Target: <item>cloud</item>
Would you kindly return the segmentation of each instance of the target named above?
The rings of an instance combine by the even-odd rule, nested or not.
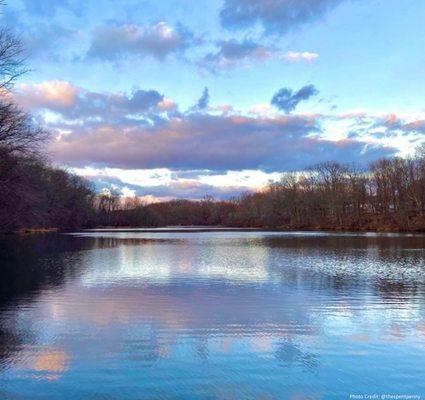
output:
[[[298,29],[303,25],[319,19],[343,2],[349,0],[269,0],[265,1],[251,0],[225,0],[220,13],[221,25],[228,29],[243,29],[257,24],[261,25],[267,34],[284,34],[292,30]]]
[[[51,151],[56,160],[71,165],[79,166],[90,165],[105,165],[121,168],[211,169],[220,171],[246,169],[259,169],[267,171],[299,170],[324,160],[336,160],[365,162],[397,152],[394,148],[371,143],[360,138],[335,140],[321,138],[320,118],[296,116],[250,117],[239,115],[215,115],[192,113],[161,120],[155,124],[121,125],[97,122],[82,125],[64,124],[56,125],[58,134],[51,147]]]
[[[281,88],[273,97],[270,103],[279,109],[288,113],[294,110],[300,102],[307,100],[319,93],[317,89],[312,85],[308,85],[303,87],[294,93],[292,89],[286,88]]]
[[[230,109],[222,110],[208,106],[208,97],[206,89],[197,106],[184,113],[177,110],[177,105],[155,90],[136,90],[130,94],[87,91],[62,80],[31,85],[20,85],[16,94],[17,100],[28,109],[32,110],[52,132],[53,139],[49,151],[55,161],[75,167],[91,166],[130,169],[166,168],[170,170],[203,170],[220,171],[254,169],[270,172],[277,171],[299,170],[320,162],[329,160],[365,163],[378,158],[395,154],[399,151],[408,152],[424,127],[423,117],[406,119],[390,115],[369,115],[363,112],[325,115],[319,114],[276,114],[263,103],[246,112]],[[310,84],[295,92],[284,88],[276,94],[273,102],[278,108],[291,111],[302,101],[314,95],[318,91]]]
[[[319,58],[319,54],[312,52],[298,52],[290,51],[285,54],[284,57],[287,61],[296,63],[298,62],[305,61],[311,63],[315,61]]]
[[[208,170],[183,170],[155,169],[129,169],[84,167],[86,168],[72,168],[73,172],[88,179],[93,182],[99,191],[105,188],[113,188],[122,192],[124,196],[133,195],[140,197],[150,196],[151,200],[161,198],[184,198],[201,199],[207,194],[220,198],[229,198],[244,192],[262,189],[271,181],[276,181],[280,179],[281,173],[267,173],[255,170],[228,171],[224,173]]]
[[[39,84],[19,84],[15,96],[20,104],[26,108],[31,110],[43,108],[48,108],[52,110],[60,110],[72,107],[76,104],[78,95],[82,90],[66,81],[46,81]]]
[[[398,131],[409,132],[413,132],[421,135],[425,135],[425,119],[418,119],[413,121],[407,122],[400,117],[394,114],[386,114],[376,119],[374,127],[379,128],[385,128],[387,133],[392,133],[390,134],[396,135]]]
[[[28,110],[45,109],[59,114],[64,118],[68,119],[101,118],[104,120],[118,120],[129,115],[139,115],[153,110],[160,111],[166,111],[173,110],[174,104],[169,99],[165,99],[163,95],[154,90],[134,90],[131,95],[120,94],[116,93],[105,93],[88,91],[81,88],[77,87],[66,81],[47,81],[39,84],[23,84],[19,85],[15,96],[18,102]]]
[[[215,180],[219,175],[208,177],[208,171],[198,171],[199,176],[189,179],[183,176],[192,171],[174,171],[162,169],[160,170],[131,170],[107,168],[74,168],[73,171],[79,175],[88,179],[94,183],[96,190],[111,189],[118,190],[123,196],[128,197],[136,196],[150,201],[167,200],[174,198],[197,199],[202,199],[207,195],[211,195],[217,198],[226,199],[237,196],[243,192],[251,191],[259,188],[250,185],[250,181],[237,181],[233,184],[229,184],[222,185]],[[250,171],[244,174],[253,173]],[[226,178],[226,174],[221,176]],[[153,178],[158,175],[158,179]]]
[[[422,135],[425,135],[425,120],[418,120],[403,125],[399,128],[401,129],[408,132],[414,132],[418,133]]]
[[[167,112],[176,111],[178,107],[177,103],[176,103],[172,100],[168,98],[164,97],[158,104],[158,107],[160,111],[165,111]]]
[[[218,50],[210,53],[203,57],[199,63],[200,66],[212,71],[216,71],[222,69],[230,69],[242,64],[245,66],[249,66],[253,62],[267,60],[278,54],[278,50],[265,46],[261,45],[251,40],[238,41],[233,39],[218,42]]]
[[[186,181],[182,180],[180,181],[174,181],[167,185],[146,188],[140,187],[135,189],[136,196],[151,196],[156,199],[167,198],[165,199],[173,198],[198,200],[203,198],[208,195],[221,199],[229,199],[237,196],[244,192],[252,191],[252,189],[247,187],[233,186],[222,187],[205,184],[198,181]]]
[[[197,103],[197,108],[202,110],[207,108],[209,104],[210,97],[209,95],[209,91],[207,87],[205,87],[202,95],[199,99]]]
[[[122,184],[130,186],[138,186],[149,187],[166,185],[170,183],[177,175],[182,178],[186,179],[189,178],[180,172],[182,171],[172,171],[166,168],[148,169],[123,169],[106,167],[102,168],[86,167],[82,168],[72,168],[73,172],[91,179],[110,179],[122,182]],[[190,178],[192,179],[197,177],[197,175]]]
[[[317,60],[319,56],[317,53],[309,52],[296,52],[292,51],[286,52],[282,51],[275,47],[270,46],[266,46],[249,39],[240,41],[233,39],[228,40],[223,40],[217,43],[218,49],[205,55],[198,63],[199,66],[212,72],[216,72],[220,70],[228,70],[239,66],[250,67],[253,63],[265,61],[274,59],[292,63],[299,62],[307,62],[311,63]]]
[[[171,54],[182,54],[186,49],[199,43],[199,40],[186,28],[182,25],[178,25],[174,28],[170,27],[164,22],[160,22],[156,24],[143,26],[135,25],[107,26],[97,28],[94,30],[90,47],[87,54],[88,58],[112,61],[124,56],[131,56],[142,57],[151,56],[159,60],[163,60]]]

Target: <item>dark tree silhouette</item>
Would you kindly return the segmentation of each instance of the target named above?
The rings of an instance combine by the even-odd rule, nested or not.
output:
[[[50,166],[42,153],[42,146],[48,137],[48,133],[35,124],[31,116],[21,110],[12,100],[11,92],[14,82],[25,70],[22,45],[6,28],[1,28],[0,33],[0,231],[13,231],[21,228],[42,227],[55,227],[66,228],[83,226],[92,220],[93,202],[93,191],[89,183],[81,178],[59,169]]]

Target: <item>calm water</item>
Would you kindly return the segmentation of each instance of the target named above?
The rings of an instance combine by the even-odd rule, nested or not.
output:
[[[105,232],[2,239],[0,246],[0,399],[227,399],[349,399],[351,394],[425,395],[425,236],[242,232]]]

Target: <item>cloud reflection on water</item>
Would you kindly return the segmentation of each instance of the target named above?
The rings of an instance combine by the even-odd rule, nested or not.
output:
[[[96,378],[105,384],[106,395],[114,394],[119,381],[132,388],[132,393],[124,393],[122,397],[132,399],[136,393],[148,392],[160,397],[172,393],[178,397],[197,392],[201,398],[211,395],[215,398],[243,398],[250,394],[252,398],[290,396],[301,393],[314,399],[331,386],[333,393],[343,393],[343,388],[327,377],[339,374],[341,382],[354,382],[359,387],[407,385],[406,376],[414,378],[421,370],[412,360],[424,356],[425,344],[423,308],[424,298],[423,266],[420,250],[425,238],[414,238],[308,235],[284,235],[257,233],[162,234],[156,239],[143,234],[121,233],[119,238],[64,238],[76,244],[74,249],[44,254],[42,267],[65,276],[41,280],[62,282],[41,287],[30,299],[10,303],[0,314],[3,347],[7,349],[0,374],[7,380],[21,379],[25,388],[47,390],[47,386],[40,386],[40,380],[61,382],[73,394],[81,393],[71,382],[76,380],[92,390],[89,381]],[[377,363],[381,365],[378,373],[371,370]],[[395,361],[399,369],[391,368]]]

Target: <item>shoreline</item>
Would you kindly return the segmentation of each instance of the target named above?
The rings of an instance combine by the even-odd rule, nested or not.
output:
[[[264,227],[240,227],[230,226],[232,227],[220,226],[207,225],[203,226],[175,226],[153,227],[134,227],[132,226],[118,227],[109,226],[105,227],[85,228],[63,229],[57,227],[41,228],[23,228],[17,231],[4,232],[0,232],[0,236],[26,236],[52,234],[85,233],[110,233],[114,232],[123,233],[182,233],[192,232],[194,233],[211,232],[280,232],[284,233],[299,232],[319,232],[349,234],[365,234],[369,233],[390,234],[425,234],[425,230],[378,229],[347,229],[323,227],[312,228],[304,227],[295,228],[285,227],[270,228]]]
[[[119,227],[115,228],[100,228],[82,229],[78,232],[97,233],[112,233],[116,232],[121,233],[186,233],[191,232],[195,233],[210,232],[265,232],[286,233],[307,232],[312,233],[316,232],[342,234],[366,234],[370,233],[379,234],[425,234],[425,231],[377,230],[353,230],[331,229],[319,229],[297,228],[288,229],[278,228],[274,229],[270,228],[252,227],[248,228],[244,227],[227,227],[219,228],[209,227],[185,228],[181,227],[171,228],[137,228],[133,227],[129,228],[123,228]],[[72,233],[70,231],[61,233]]]

